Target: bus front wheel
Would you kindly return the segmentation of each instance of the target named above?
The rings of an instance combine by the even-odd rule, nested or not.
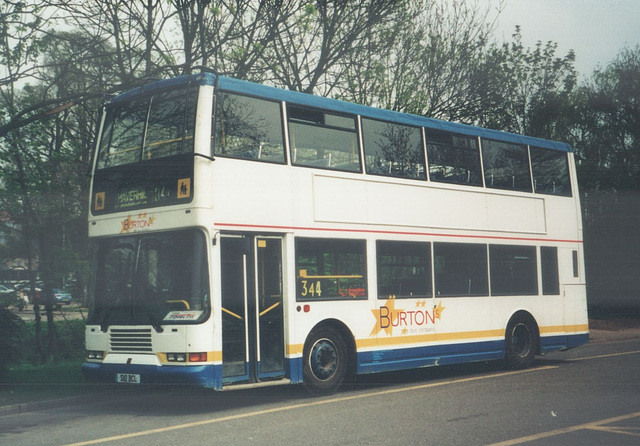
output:
[[[330,328],[322,328],[311,333],[305,345],[303,358],[304,362],[303,369],[303,374],[305,387],[312,393],[317,394],[330,394],[336,392],[344,380],[347,373],[348,357],[346,344],[340,334]]]
[[[505,337],[505,357],[507,365],[511,368],[517,369],[521,369],[529,367],[534,363],[538,345],[538,332],[535,323],[532,318],[524,314],[520,314],[513,317],[507,326]]]

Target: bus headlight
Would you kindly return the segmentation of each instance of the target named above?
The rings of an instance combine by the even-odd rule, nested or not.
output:
[[[104,359],[104,352],[102,351],[87,351],[86,353],[86,357],[87,359],[100,360]]]
[[[196,353],[167,353],[166,356],[168,362],[191,362],[189,363],[196,362],[206,362],[208,357],[206,352],[200,352]]]
[[[186,362],[186,354],[184,353],[167,353],[167,361],[172,362]]]

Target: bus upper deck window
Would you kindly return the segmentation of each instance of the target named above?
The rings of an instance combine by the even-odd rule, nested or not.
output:
[[[219,97],[215,128],[214,153],[218,156],[281,163],[285,162],[282,122],[280,106],[278,102],[263,100],[229,93],[225,93]]]
[[[288,106],[288,114],[292,164],[300,166],[315,167],[346,171],[361,172],[360,152],[358,142],[355,117],[328,113],[318,110],[294,106]]]

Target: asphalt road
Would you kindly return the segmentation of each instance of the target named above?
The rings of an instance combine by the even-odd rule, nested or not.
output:
[[[199,389],[127,388],[115,387],[92,403],[0,417],[0,445],[87,445],[91,444],[122,445],[230,444],[235,445],[411,445],[638,445],[640,440],[640,339],[631,340],[590,344],[571,351],[554,353],[540,358],[534,368],[523,371],[509,371],[494,363],[434,368],[408,372],[382,374],[365,377],[330,397],[316,398],[308,396],[302,387],[290,386],[218,393]]]

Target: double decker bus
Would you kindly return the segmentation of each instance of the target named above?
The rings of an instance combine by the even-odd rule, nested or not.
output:
[[[588,343],[588,332],[581,216],[573,153],[567,144],[389,111],[242,81],[205,71],[144,85],[113,98],[105,105],[93,166],[88,228],[94,242],[93,277],[86,331],[86,359],[82,370],[90,379],[121,383],[190,383],[219,390],[282,383],[303,383],[315,392],[332,393],[350,375],[486,360],[503,360],[513,368],[529,367],[538,354]]]

